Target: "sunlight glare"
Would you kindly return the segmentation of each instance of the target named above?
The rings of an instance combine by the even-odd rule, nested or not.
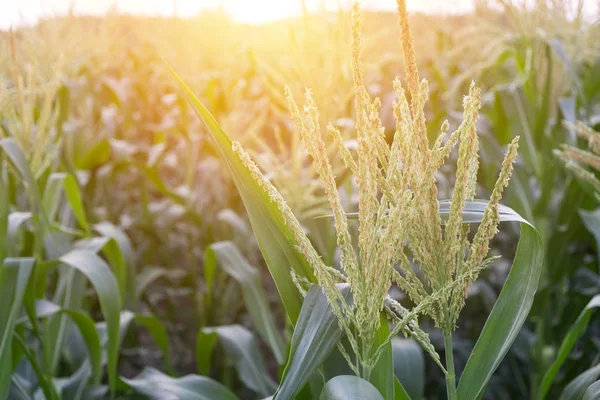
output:
[[[252,1],[244,0],[224,0],[224,7],[226,12],[234,19],[241,22],[253,24],[259,24],[273,21],[278,19],[300,14],[302,6],[300,0],[291,1],[271,0],[256,0]]]

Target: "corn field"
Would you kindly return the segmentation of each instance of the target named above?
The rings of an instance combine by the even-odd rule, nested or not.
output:
[[[583,12],[584,1],[478,1],[472,15],[409,14],[405,0],[396,0],[397,12],[368,11],[355,2],[351,9],[304,11],[301,16],[257,26],[236,22],[220,10],[190,18],[130,16],[112,12],[102,17],[67,15],[0,32],[0,400],[178,399],[183,400],[353,400],[600,399],[600,176],[600,16]]]

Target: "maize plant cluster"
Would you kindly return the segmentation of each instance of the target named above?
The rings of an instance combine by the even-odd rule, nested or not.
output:
[[[304,109],[300,111],[288,88],[286,92],[291,114],[311,157],[332,211],[340,254],[339,267],[325,264],[307,237],[302,227],[283,198],[238,143],[234,142],[233,148],[257,181],[269,194],[282,213],[286,223],[293,231],[300,251],[309,263],[325,293],[349,341],[354,357],[340,344],[340,350],[356,374],[368,378],[384,346],[373,347],[374,335],[381,323],[380,314],[385,311],[394,323],[388,340],[401,332],[414,338],[429,352],[443,369],[438,356],[424,331],[419,328],[417,317],[426,314],[446,333],[453,331],[470,284],[495,258],[487,258],[490,241],[496,233],[499,222],[499,202],[508,183],[517,154],[519,136],[511,142],[482,221],[470,242],[469,226],[464,224],[462,217],[465,201],[475,199],[478,164],[478,142],[476,126],[481,102],[480,89],[473,84],[463,102],[463,121],[457,129],[448,135],[449,125],[447,121],[441,127],[441,134],[432,146],[428,143],[425,110],[428,94],[427,81],[419,79],[405,2],[398,1],[406,70],[405,88],[399,78],[394,81],[397,98],[393,107],[397,123],[391,146],[387,142],[379,115],[380,99],[371,100],[363,82],[360,54],[360,17],[358,3],[354,4],[352,50],[358,148],[355,155],[345,147],[340,132],[331,124],[326,128],[329,139],[336,142],[345,165],[354,175],[358,189],[358,217],[359,231],[356,249],[350,232],[348,216],[343,208],[319,119],[319,115],[310,90],[306,91]],[[435,175],[455,146],[459,147],[455,186],[448,218],[441,218]],[[415,305],[410,311],[387,295],[392,285],[396,285],[407,294]],[[337,285],[344,282],[352,287],[353,301],[346,303]],[[305,293],[308,282],[294,277],[299,290]],[[416,262],[422,274],[421,279],[413,267]]]

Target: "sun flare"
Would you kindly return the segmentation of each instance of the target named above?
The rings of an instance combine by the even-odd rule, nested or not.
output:
[[[223,0],[225,11],[235,19],[241,22],[256,24],[264,23],[299,13],[302,7],[301,1],[260,0],[249,1],[245,0]]]

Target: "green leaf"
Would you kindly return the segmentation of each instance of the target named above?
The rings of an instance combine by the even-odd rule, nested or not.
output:
[[[45,189],[43,199],[44,209],[50,221],[54,221],[60,203],[61,193],[60,189],[62,189],[76,219],[82,229],[89,235],[90,229],[86,216],[80,192],[77,183],[71,174],[67,173],[52,173],[49,178]]]
[[[196,358],[198,374],[201,375],[209,375],[210,370],[211,358],[213,349],[218,340],[218,336],[216,332],[211,332],[207,333],[199,330],[197,335],[196,344]]]
[[[2,293],[2,300],[0,303],[0,372],[0,399],[5,399],[9,389],[11,379],[12,363],[12,342],[14,331],[22,306],[25,293],[33,270],[34,262],[34,258],[6,258],[4,264],[0,268],[0,293]]]
[[[338,376],[328,381],[320,395],[319,400],[383,400],[383,398],[376,388],[369,382],[357,376],[346,375],[344,376]]]
[[[587,388],[583,396],[582,400],[599,400],[600,398],[600,381],[596,381]]]
[[[394,361],[394,372],[399,381],[405,389],[410,398],[417,400],[422,399],[424,394],[425,374],[425,362],[422,349],[413,339],[404,339],[397,337],[392,339],[392,345]]]
[[[83,154],[79,153],[74,154],[75,161],[75,165],[78,170],[89,170],[100,167],[109,161],[112,153],[112,147],[108,138],[104,138],[93,145],[88,151]]]
[[[10,256],[18,257],[22,249],[19,236],[21,228],[27,221],[31,220],[32,216],[31,212],[12,212],[8,217],[8,228],[5,236],[3,236],[8,245],[8,251],[7,255]]]
[[[80,371],[66,381],[81,380],[80,384],[85,386],[88,377],[92,377],[92,383],[97,385],[100,381],[102,372],[102,348],[97,330],[93,320],[86,313],[78,311],[64,309],[54,303],[44,300],[38,300],[35,305],[35,316],[38,318],[46,318],[59,313],[66,314],[79,330],[81,337],[85,343],[89,359],[89,364],[82,364],[81,370],[87,370],[86,376],[81,376],[83,371]],[[26,317],[24,320],[18,322],[23,323],[27,321]],[[56,384],[57,388],[60,385]]]
[[[44,399],[49,400],[59,400],[60,398],[54,385],[52,380],[44,372],[38,362],[36,355],[18,334],[15,334],[14,341],[17,349],[25,355],[37,378]]]
[[[236,396],[227,388],[219,383],[209,378],[195,375],[188,375],[181,378],[172,378],[152,368],[146,367],[139,375],[132,379],[121,378],[121,380],[137,392],[157,400],[169,399],[188,400],[238,400]]]
[[[117,241],[111,237],[105,236],[103,237],[98,237],[83,239],[75,243],[76,249],[80,249],[98,254],[102,252],[108,261],[114,276],[117,280],[121,302],[124,303],[125,299],[125,294],[127,287],[128,272],[126,263],[123,254]]]
[[[137,298],[136,285],[135,287],[137,274],[136,261],[136,257],[130,240],[126,233],[120,228],[107,221],[98,223],[93,226],[93,229],[102,236],[112,238],[116,242],[118,249],[122,256],[124,263],[126,278],[125,286],[120,287],[123,290],[131,296],[130,302]],[[110,251],[116,253],[111,256],[116,258],[113,260],[120,262],[121,257],[117,254],[117,249],[108,248],[110,249],[105,249],[105,254],[109,257],[106,251]],[[120,282],[121,286],[124,282]]]
[[[411,400],[411,398],[408,394],[403,386],[400,382],[396,376],[394,379],[394,399],[397,400]]]
[[[170,375],[173,375],[174,373],[171,363],[170,352],[171,354],[168,333],[163,323],[155,316],[151,314],[136,314],[130,311],[123,311],[121,314],[121,321],[122,329],[126,329],[132,320],[145,327],[150,335],[161,350],[164,357],[165,368]]]
[[[22,150],[17,142],[12,138],[0,139],[0,148],[2,148],[23,179],[23,183],[30,194],[35,201],[35,206],[38,206],[40,198],[36,182],[27,160]]]
[[[247,387],[264,396],[270,395],[276,388],[276,384],[268,374],[264,360],[259,350],[258,345],[252,333],[240,325],[230,325],[204,329],[205,333],[216,332],[226,352],[232,359],[235,363],[240,379]]]
[[[3,172],[2,166],[2,162],[0,162],[0,238],[6,238],[7,236],[9,217],[10,211],[9,194],[4,181],[5,178]],[[4,259],[10,251],[11,245],[8,240],[5,239],[0,242],[0,265],[2,265]]]
[[[94,288],[99,300],[100,306],[107,325],[108,334],[107,365],[110,387],[114,389],[117,383],[117,368],[119,351],[120,339],[119,333],[121,305],[119,287],[115,278],[109,266],[93,252],[79,249],[75,249],[59,258],[61,262],[74,268],[83,274],[91,283]]]
[[[508,351],[518,334],[530,310],[540,278],[543,258],[543,244],[540,236],[533,226],[523,220],[516,212],[512,211],[514,220],[521,222],[521,232],[517,250],[511,269],[501,292],[487,320],[476,344],[470,356],[459,383],[457,391],[459,399],[475,399],[482,395],[490,378]],[[478,205],[467,202],[465,209],[468,213]]]
[[[214,251],[205,251],[203,257],[203,274],[204,280],[206,287],[206,306],[207,308],[211,307],[213,299],[213,289],[216,275],[217,271],[217,259],[216,255]]]
[[[558,400],[581,400],[587,390],[600,376],[600,364],[599,364],[585,371],[579,375],[565,387]]]
[[[320,286],[314,284],[307,292],[298,321],[294,330],[287,363],[283,373],[280,385],[273,399],[293,399],[307,382],[311,376],[321,365],[336,346],[337,342],[342,338],[343,333],[327,299]],[[352,296],[349,284],[338,285],[346,301],[351,304]]]
[[[113,270],[119,284],[121,300],[123,300],[126,275],[126,267],[120,250],[115,240],[108,237],[82,239],[76,243],[76,248],[80,250],[95,253],[102,251],[111,264]],[[61,275],[55,301],[61,304],[62,308],[72,310],[76,310],[80,308],[83,300],[83,293],[86,284],[84,276],[78,273],[76,269],[61,266]],[[60,360],[62,345],[67,329],[67,322],[64,315],[58,315],[49,319],[46,324],[46,328],[44,331],[44,341],[47,348],[52,350],[45,352],[46,362],[46,367],[52,370],[56,369]]]
[[[384,349],[377,363],[372,370],[369,382],[374,385],[386,400],[394,400],[394,366],[393,353],[391,341],[390,341],[385,344]],[[377,348],[388,340],[389,334],[389,324],[386,316],[382,313],[380,316],[380,326],[375,335],[373,344],[374,348]]]
[[[206,253],[214,252],[214,253],[224,271],[239,283],[242,289],[242,293],[246,307],[254,324],[260,335],[274,353],[275,358],[280,365],[285,361],[286,353],[286,345],[276,326],[272,313],[270,309],[266,294],[261,284],[259,271],[249,263],[237,248],[233,242],[228,241],[213,243],[205,253],[205,260],[207,256]]]
[[[481,222],[483,215],[489,201],[476,199],[471,201],[466,201],[463,211],[463,223],[477,223]],[[509,207],[499,204],[499,217],[501,222],[520,222],[528,224],[530,223]],[[444,222],[448,220],[450,214],[451,202],[450,200],[441,200],[439,203],[439,213],[442,220]],[[351,219],[356,219],[359,213],[353,212],[351,213],[346,213],[347,217]],[[331,217],[334,215],[330,214],[321,217]]]
[[[98,333],[93,320],[86,314],[82,312],[73,310],[62,310],[61,312],[69,316],[78,328],[85,343],[89,358],[92,374],[92,382],[99,385],[102,371],[102,350]]]
[[[570,328],[562,342],[558,351],[556,358],[544,375],[539,390],[539,398],[543,399],[548,392],[556,375],[567,358],[576,343],[586,330],[593,312],[600,307],[600,295],[595,295],[581,312],[576,320]]]
[[[285,223],[281,212],[271,200],[265,189],[258,185],[232,148],[232,141],[209,112],[202,104],[175,71],[169,66],[170,70],[185,92],[196,112],[206,126],[228,166],[245,205],[255,235],[267,265],[273,277],[289,319],[294,326],[299,317],[303,299],[293,282],[290,269],[300,277],[316,282],[312,271],[308,263],[296,248],[297,243],[291,230]]]

